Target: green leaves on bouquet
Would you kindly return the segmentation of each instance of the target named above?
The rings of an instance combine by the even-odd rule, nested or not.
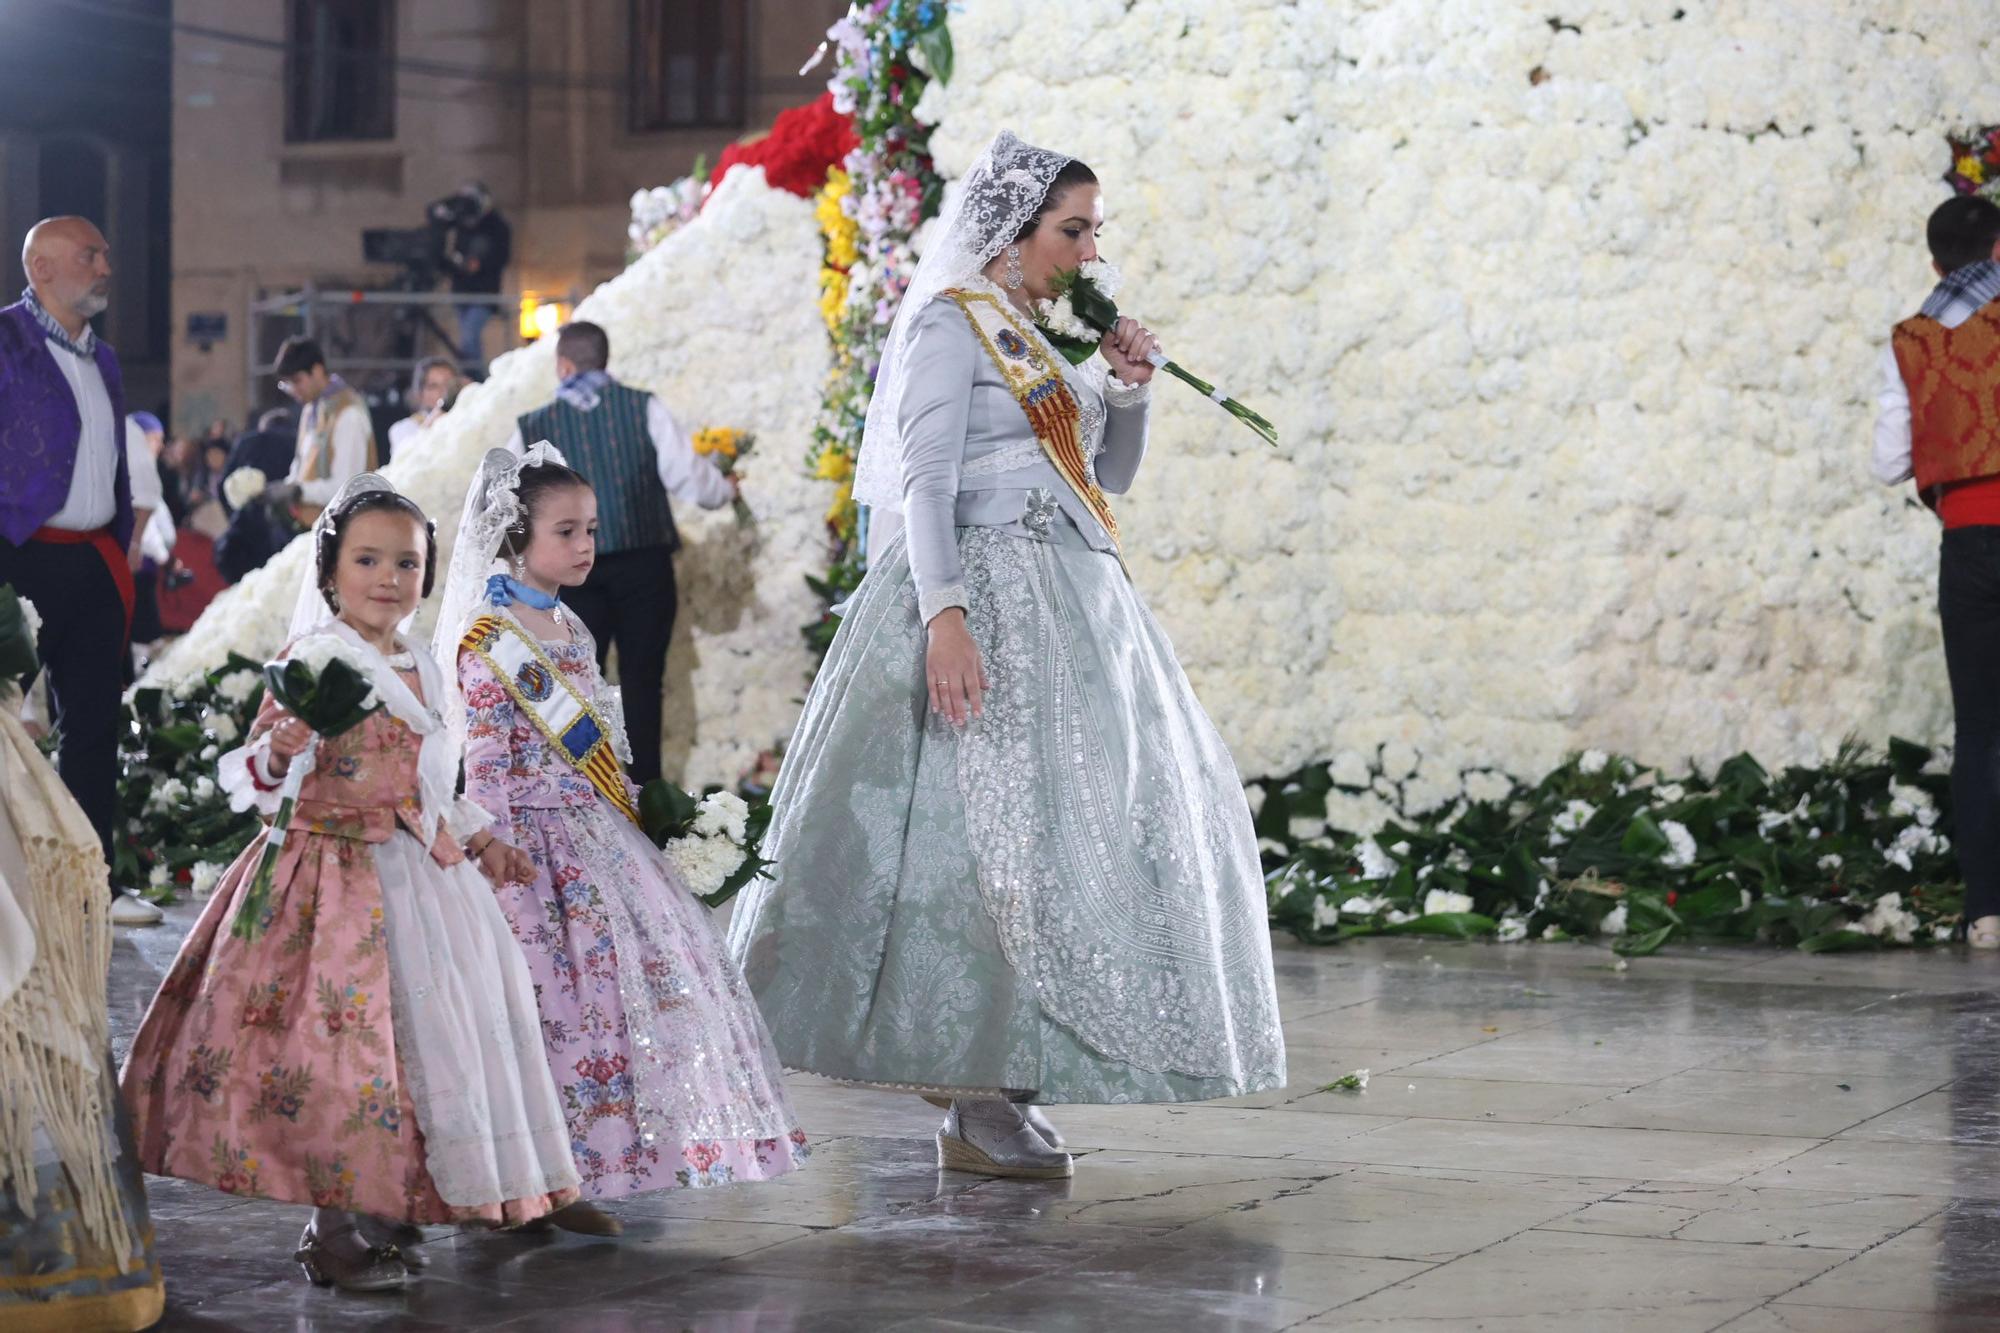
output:
[[[10,585],[0,584],[0,682],[20,682],[32,676],[38,671],[40,663],[35,644],[35,637],[21,599]]]
[[[295,659],[269,663],[262,669],[270,697],[323,738],[334,738],[352,729],[382,707],[370,680],[345,660],[335,656],[316,673],[308,663]]]

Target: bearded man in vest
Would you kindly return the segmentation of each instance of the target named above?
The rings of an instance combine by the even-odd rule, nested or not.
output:
[[[669,502],[670,495],[713,510],[733,502],[738,483],[695,452],[690,437],[657,396],[621,384],[607,372],[610,350],[608,335],[596,324],[575,321],[558,330],[555,355],[560,386],[555,400],[521,417],[509,447],[519,454],[530,441],[549,440],[594,488],[598,507],[596,560],[583,586],[565,592],[564,599],[594,636],[601,670],[614,643],[618,650],[620,687],[634,759],[630,776],[641,785],[660,775],[664,669],[678,603],[672,556],[680,545]]]
[[[1897,325],[1884,362],[1872,463],[1875,478],[1891,486],[1914,478],[1918,495],[1943,522],[1938,603],[1956,723],[1952,791],[1969,942],[1976,948],[2000,949],[2000,206],[1976,196],[1958,196],[1937,207],[1927,223],[1927,240],[1940,281],[1917,315]]]
[[[296,453],[288,477],[265,493],[268,499],[289,506],[293,516],[302,526],[310,526],[346,482],[358,474],[377,470],[379,462],[371,415],[365,398],[328,369],[323,352],[314,340],[297,335],[282,342],[274,371],[281,389],[302,407]]]

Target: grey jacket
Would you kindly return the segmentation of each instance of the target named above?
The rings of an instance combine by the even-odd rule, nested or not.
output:
[[[910,563],[925,624],[946,608],[968,606],[956,534],[960,527],[1018,528],[1026,535],[1042,535],[1049,519],[1030,510],[1050,497],[1093,549],[1115,553],[1115,543],[1045,454],[1023,410],[957,304],[940,296],[916,315],[908,348],[907,378],[897,411],[904,444],[903,499]],[[1043,339],[1041,349],[1064,373],[1081,410],[1081,440],[1094,477],[1107,494],[1124,494],[1132,484],[1147,447],[1149,386],[1124,386],[1073,367]]]

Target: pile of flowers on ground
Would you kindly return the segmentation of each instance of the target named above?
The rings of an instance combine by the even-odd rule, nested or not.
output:
[[[260,663],[232,653],[221,667],[168,684],[136,689],[125,704],[120,744],[120,819],[112,868],[113,883],[138,890],[155,901],[171,901],[180,887],[199,899],[211,891],[230,861],[253,839],[259,824],[254,814],[234,812],[215,780],[217,757],[242,743],[266,692]]]
[[[1953,132],[1948,137],[1952,165],[1943,178],[1957,194],[1977,194],[2000,203],[2000,124]]]
[[[807,463],[814,476],[836,488],[826,516],[831,558],[829,572],[811,584],[830,604],[857,586],[862,570],[862,534],[851,481],[882,346],[916,261],[912,238],[922,222],[936,213],[944,185],[928,153],[929,126],[916,114],[926,89],[951,77],[952,49],[943,4],[883,0],[856,7],[828,31],[836,62],[829,89],[832,108],[851,117],[857,143],[841,165],[827,172],[814,200],[825,246],[821,276],[821,310],[835,355]],[[803,628],[809,643],[822,656],[837,626],[830,614]]]
[[[1896,740],[1880,755],[1850,743],[1828,764],[1769,773],[1747,754],[1730,759],[1710,773],[1673,776],[1597,750],[1578,754],[1534,786],[1483,771],[1464,775],[1465,794],[1440,809],[1396,819],[1365,837],[1327,827],[1328,799],[1365,790],[1394,805],[1406,773],[1338,774],[1322,764],[1251,790],[1266,865],[1273,923],[1312,943],[1331,943],[1360,934],[1405,933],[1518,940],[1610,937],[1617,952],[1643,956],[1676,939],[1758,940],[1816,951],[1932,943],[1949,937],[1959,918],[1963,892],[1952,853],[1947,766],[1922,746]]]

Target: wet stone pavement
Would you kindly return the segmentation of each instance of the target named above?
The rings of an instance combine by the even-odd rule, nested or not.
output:
[[[1204,1106],[1052,1108],[1078,1159],[1073,1182],[988,1181],[935,1170],[935,1111],[917,1100],[793,1078],[795,1101],[816,1153],[806,1170],[776,1183],[650,1195],[612,1205],[627,1227],[620,1241],[429,1230],[430,1271],[400,1296],[359,1297],[310,1288],[289,1259],[306,1211],[154,1178],[152,1200],[169,1299],[166,1329],[813,1330],[1455,1330],[1820,1333],[1913,1329],[2000,1331],[2000,957],[1899,954],[1823,957],[1748,949],[1686,950],[1617,968],[1608,952],[1587,946],[1366,941],[1320,950],[1279,942],[1277,957],[1293,1080],[1288,1090]],[[120,1056],[193,911],[179,907],[164,927],[120,932],[113,972],[113,1025]],[[1317,1092],[1333,1078],[1366,1067],[1365,1091]]]

